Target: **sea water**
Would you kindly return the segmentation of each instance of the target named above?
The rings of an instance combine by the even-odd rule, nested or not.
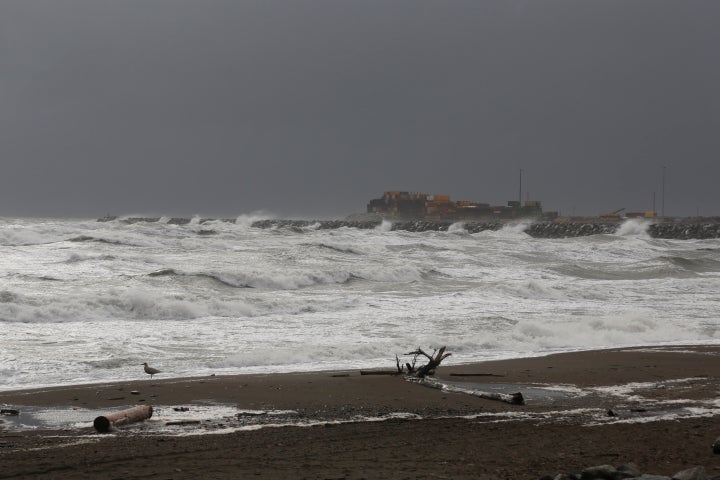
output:
[[[614,234],[561,239],[534,239],[523,232],[524,225],[509,225],[502,230],[468,234],[459,223],[445,232],[391,232],[386,223],[375,229],[253,228],[250,218],[240,217],[234,223],[215,221],[176,225],[166,221],[136,223],[67,219],[0,219],[0,390],[143,378],[143,361],[163,371],[161,377],[395,367],[395,357],[419,348],[429,351],[447,345],[448,364],[608,347],[720,342],[720,240],[662,240],[648,237],[645,223],[633,221]]]

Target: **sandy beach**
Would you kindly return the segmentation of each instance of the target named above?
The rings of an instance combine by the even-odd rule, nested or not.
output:
[[[720,374],[720,346],[675,346],[592,351],[462,365],[442,365],[434,375],[447,389],[429,388],[392,375],[362,375],[360,371],[224,376],[178,379],[148,378],[138,366],[138,381],[0,392],[0,404],[4,410],[17,410],[20,414],[0,416],[0,478],[76,479],[81,478],[270,478],[365,479],[378,478],[533,479],[578,471],[590,466],[634,464],[640,471],[667,476],[690,467],[703,465],[709,477],[720,476],[720,455],[713,455],[712,443],[720,436],[720,403],[717,399]],[[92,418],[140,404],[153,405],[153,418],[100,435],[92,428]],[[524,406],[481,397],[484,393],[523,393]]]

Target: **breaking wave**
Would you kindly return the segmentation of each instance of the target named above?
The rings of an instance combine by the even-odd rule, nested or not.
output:
[[[650,237],[648,232],[651,222],[641,219],[628,219],[622,223],[616,231],[614,235],[621,236],[630,236],[648,238]]]

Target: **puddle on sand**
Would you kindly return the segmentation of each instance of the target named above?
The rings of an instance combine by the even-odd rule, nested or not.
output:
[[[227,423],[246,425],[260,425],[282,421],[297,416],[297,412],[286,410],[242,410],[232,405],[216,404],[192,404],[184,406],[153,406],[153,413],[150,419],[125,426],[121,430],[148,433],[169,433],[191,429],[207,430],[225,427]],[[112,411],[97,409],[88,409],[72,407],[30,407],[18,406],[13,408],[19,411],[19,415],[8,415],[0,418],[0,431],[20,431],[43,430],[73,431],[89,429],[94,433],[93,422],[95,418],[132,407],[121,407]]]
[[[420,419],[421,417],[410,413],[394,412],[377,417],[357,417],[346,419],[312,419],[292,410],[251,410],[239,409],[232,405],[198,404],[191,404],[184,406],[154,406],[152,418],[139,422],[129,424],[105,434],[97,434],[93,427],[93,422],[96,417],[112,413],[105,410],[82,409],[68,407],[51,409],[35,407],[16,407],[21,413],[5,423],[0,423],[0,431],[20,431],[39,430],[68,431],[81,434],[82,437],[95,437],[101,435],[123,434],[132,435],[176,435],[180,436],[193,435],[220,434],[271,427],[295,426],[300,427],[361,422],[375,422],[396,419]]]
[[[538,386],[519,384],[485,383],[451,381],[445,380],[439,381],[435,380],[436,384],[450,387],[455,391],[472,395],[477,395],[483,393],[511,395],[517,392],[521,392],[526,404],[531,403],[537,404],[550,403],[559,400],[577,397],[586,395],[583,391],[575,387],[558,385]]]
[[[6,416],[0,417],[0,428],[4,430],[18,431],[27,430],[73,430],[88,426],[92,427],[93,418],[103,414],[97,411],[79,408],[67,408],[63,407],[50,409],[35,407],[22,407],[12,407],[19,412],[17,415]]]

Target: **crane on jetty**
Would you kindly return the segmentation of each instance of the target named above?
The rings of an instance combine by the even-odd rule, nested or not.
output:
[[[625,207],[619,209],[612,212],[606,213],[602,213],[598,216],[601,218],[608,219],[618,219],[622,218],[620,212],[624,211]]]

